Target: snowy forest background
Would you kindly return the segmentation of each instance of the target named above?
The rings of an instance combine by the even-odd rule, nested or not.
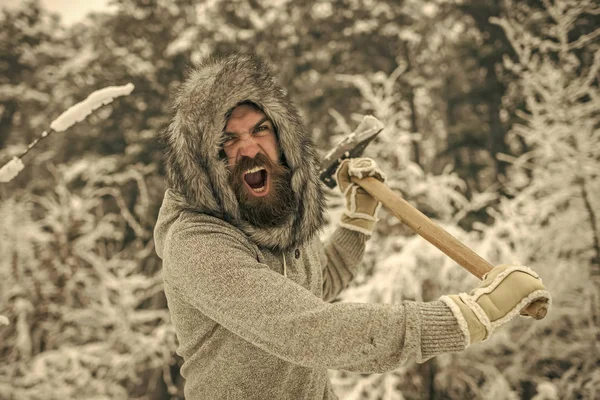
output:
[[[134,83],[135,91],[98,110],[68,131],[49,135],[22,159],[26,167],[12,182],[0,184],[0,399],[182,399],[181,360],[175,353],[177,343],[162,290],[161,263],[154,252],[152,231],[165,188],[158,135],[171,118],[171,93],[185,77],[189,65],[211,52],[254,51],[272,61],[282,84],[301,109],[322,155],[358,125],[362,115],[373,114],[388,127],[366,151],[387,172],[389,186],[493,264],[519,260],[537,270],[553,296],[554,304],[545,320],[533,322],[518,318],[485,342],[458,354],[440,356],[421,365],[412,362],[391,373],[367,375],[330,371],[336,391],[342,400],[450,399],[600,399],[600,89],[600,7],[592,0],[535,0],[513,1],[471,0],[304,0],[112,0],[113,13],[94,13],[83,22],[69,27],[32,0],[0,13],[0,166],[21,153],[62,112],[101,87]],[[382,209],[375,234],[368,244],[363,270],[339,301],[398,303],[406,299],[426,301],[475,287],[477,280]],[[336,190],[328,191],[330,225],[322,238],[326,241],[345,205]]]

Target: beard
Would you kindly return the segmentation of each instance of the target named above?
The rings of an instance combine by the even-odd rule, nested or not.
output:
[[[243,219],[258,228],[270,228],[280,226],[287,222],[297,208],[295,198],[291,186],[291,170],[284,165],[274,163],[266,155],[259,153],[254,158],[244,157],[230,170],[229,182],[234,191],[240,207],[240,212]],[[255,197],[249,190],[244,181],[244,171],[257,166],[266,168],[270,185],[268,194],[262,197]]]

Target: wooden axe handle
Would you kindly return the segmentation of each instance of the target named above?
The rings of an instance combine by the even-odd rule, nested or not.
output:
[[[351,177],[351,181],[359,185],[380,202],[398,218],[418,234],[443,252],[468,271],[480,279],[494,267],[457,239],[436,224],[400,196],[391,190],[387,185],[372,177],[366,177],[362,179]],[[527,307],[524,311],[530,316],[538,320],[544,318],[547,312],[548,304],[543,300],[538,300]]]

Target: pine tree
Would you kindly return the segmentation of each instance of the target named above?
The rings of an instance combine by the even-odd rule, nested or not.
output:
[[[520,92],[527,110],[519,113],[520,120],[509,133],[510,144],[516,149],[524,142],[528,151],[517,157],[499,155],[512,164],[508,172],[509,181],[506,188],[510,196],[503,199],[497,212],[492,212],[496,221],[489,227],[484,227],[484,244],[497,260],[516,259],[533,267],[542,277],[554,298],[553,308],[546,320],[541,323],[513,326],[513,334],[522,334],[514,346],[514,338],[497,341],[515,350],[504,373],[514,386],[524,379],[554,388],[560,398],[594,398],[600,383],[600,377],[596,373],[600,357],[597,348],[597,339],[600,332],[600,276],[599,217],[600,199],[596,194],[600,192],[600,94],[598,76],[600,68],[600,45],[596,39],[600,34],[597,22],[598,8],[589,0],[543,0],[541,5],[506,1],[507,17],[492,20],[504,29],[516,53],[516,59],[504,58],[505,65],[516,77],[514,90]]]

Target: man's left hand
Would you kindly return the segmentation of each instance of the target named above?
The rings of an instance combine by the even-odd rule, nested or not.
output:
[[[354,158],[343,160],[335,173],[335,177],[339,187],[346,199],[346,210],[342,215],[340,221],[340,226],[363,233],[369,236],[372,234],[377,218],[381,203],[374,198],[360,186],[350,181],[352,176],[360,178],[371,176],[383,182],[386,180],[386,176],[377,166],[374,160],[367,158]]]

